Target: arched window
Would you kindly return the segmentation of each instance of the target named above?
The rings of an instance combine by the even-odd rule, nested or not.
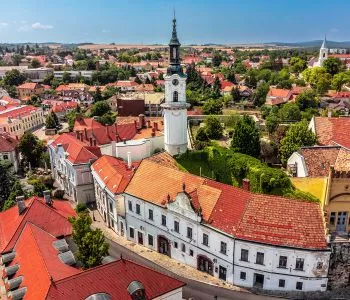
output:
[[[173,96],[173,102],[178,102],[178,92],[176,91],[174,91]]]

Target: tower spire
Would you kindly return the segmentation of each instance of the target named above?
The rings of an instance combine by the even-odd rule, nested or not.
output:
[[[323,42],[321,48],[327,48],[326,42],[327,42],[326,38],[326,34],[325,34]]]
[[[174,10],[174,15],[173,19],[172,23],[173,21],[172,37],[170,41],[169,45],[175,45],[180,46],[180,44],[177,36],[176,21],[175,8]]]

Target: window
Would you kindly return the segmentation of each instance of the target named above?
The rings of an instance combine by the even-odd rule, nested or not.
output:
[[[166,216],[164,215],[162,215],[161,221],[161,225],[164,226],[166,226]]]
[[[208,246],[209,244],[209,236],[207,234],[203,233],[203,245]]]
[[[134,238],[134,228],[131,228],[130,226],[129,230],[129,234],[130,238]]]
[[[149,234],[148,237],[148,244],[149,246],[153,246],[154,244],[153,236]]]
[[[182,243],[182,252],[186,252],[186,247],[184,243]]]
[[[330,216],[330,220],[329,221],[331,225],[334,225],[335,223],[336,213],[335,212],[331,212]]]
[[[187,227],[187,238],[192,239],[192,228],[191,227]]]
[[[279,268],[286,268],[287,266],[287,257],[285,256],[280,256],[279,261]]]
[[[223,254],[226,254],[227,250],[227,244],[225,242],[221,242],[220,248],[220,252]]]
[[[114,213],[113,212],[113,206],[111,202],[109,202],[109,208],[110,212]]]
[[[248,262],[248,258],[249,252],[247,249],[241,249],[241,261],[245,261]]]
[[[136,212],[139,216],[140,214],[140,205],[138,204],[136,204]]]
[[[297,258],[296,261],[296,265],[295,269],[297,270],[301,270],[302,272],[304,265],[304,259],[300,258]]]
[[[302,290],[303,284],[302,282],[297,282],[296,285],[296,289],[298,290]]]
[[[3,159],[6,160],[8,160],[8,155],[4,154],[6,155],[3,155]]]
[[[173,96],[173,102],[178,102],[178,92],[176,91],[174,91]]]
[[[148,215],[149,220],[152,220],[153,222],[153,211],[154,210],[150,209],[149,208]]]
[[[280,287],[284,288],[285,286],[285,280],[283,279],[279,279],[279,287]]]
[[[246,280],[246,272],[240,272],[240,279],[242,280]]]
[[[192,249],[190,249],[189,255],[192,256],[194,255],[194,253]]]
[[[176,248],[178,248],[178,243],[176,242],[174,242],[174,248],[178,249]]]
[[[257,252],[256,260],[256,264],[258,264],[263,265],[264,263],[264,253],[260,252]]]
[[[128,207],[129,211],[133,211],[132,204],[132,203],[129,199],[128,203]]]
[[[179,233],[179,222],[178,221],[174,221],[174,231],[178,233]]]

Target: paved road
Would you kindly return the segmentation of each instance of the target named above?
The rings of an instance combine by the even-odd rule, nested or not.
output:
[[[246,293],[239,292],[235,292],[227,289],[222,288],[187,279],[177,275],[144,258],[133,252],[114,242],[108,239],[110,246],[109,252],[112,257],[116,258],[120,258],[121,254],[125,258],[136,262],[144,265],[165,274],[176,278],[186,283],[187,284],[183,292],[183,297],[187,299],[191,298],[194,300],[215,300],[213,299],[222,300],[269,300],[273,299],[276,300],[276,298],[268,297]]]

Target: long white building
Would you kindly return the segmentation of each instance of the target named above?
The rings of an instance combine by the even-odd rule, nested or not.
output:
[[[179,171],[169,155],[162,153],[132,164],[129,160],[129,165],[121,160],[110,156],[103,156],[92,165],[92,173],[94,180],[97,207],[107,225],[120,235],[131,241],[168,256],[176,260],[233,284],[246,287],[254,287],[273,290],[325,291],[327,286],[327,276],[330,252],[326,242],[324,222],[322,212],[318,204],[288,199],[275,196],[253,194],[248,191],[249,183],[245,181],[245,190]]]

